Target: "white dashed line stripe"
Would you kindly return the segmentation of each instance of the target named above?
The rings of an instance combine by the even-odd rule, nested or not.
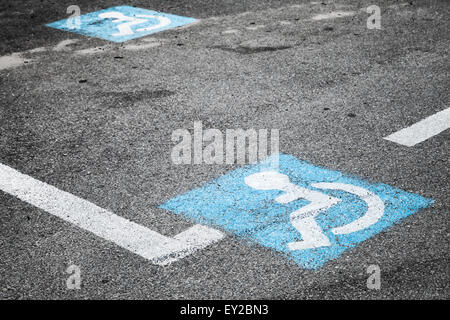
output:
[[[8,69],[11,68],[15,68],[23,65],[27,60],[22,57],[20,53],[13,53],[13,54],[5,56],[0,56],[0,70]]]
[[[390,135],[384,138],[385,139],[403,145],[410,147],[415,145],[428,139],[436,135],[449,128],[450,128],[450,108],[446,108],[448,109],[443,110],[416,123],[409,127],[405,128]]]
[[[116,215],[89,202],[17,171],[0,163],[0,190],[5,192],[79,227],[149,260],[154,264],[165,265],[184,257],[223,238],[224,234],[214,229],[199,225],[195,225],[172,238],[164,236],[143,226]]]
[[[323,20],[340,18],[352,16],[353,16],[357,13],[354,11],[336,11],[332,12],[323,14],[318,14],[313,17],[312,16],[312,20],[316,20],[315,21],[319,20]]]

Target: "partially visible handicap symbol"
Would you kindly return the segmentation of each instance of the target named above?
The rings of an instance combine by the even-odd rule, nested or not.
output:
[[[301,241],[290,242],[287,247],[291,250],[301,250],[317,248],[331,245],[330,241],[314,218],[320,213],[339,203],[341,200],[323,193],[298,186],[291,183],[288,176],[274,171],[267,171],[253,174],[244,178],[245,183],[252,188],[259,190],[281,190],[285,192],[274,200],[283,205],[298,199],[304,199],[311,202],[309,204],[295,211],[290,214],[290,222],[300,233],[303,236]],[[312,187],[320,189],[340,190],[351,193],[361,198],[368,206],[367,212],[361,217],[346,225],[332,229],[333,234],[347,234],[359,231],[369,227],[374,224],[382,217],[384,210],[384,203],[377,195],[363,188],[352,185],[340,183],[324,183],[311,183]]]
[[[117,29],[119,30],[119,33],[115,33],[111,35],[117,37],[119,36],[130,35],[134,34],[133,29],[132,31],[131,26],[139,24],[146,22],[147,21],[143,19],[139,19],[132,17],[126,16],[122,13],[117,11],[111,11],[113,12],[108,12],[102,13],[98,15],[100,19],[114,19],[113,22],[116,23],[122,23],[117,25]]]
[[[114,42],[119,43],[143,37],[152,34],[188,25],[197,21],[196,19],[172,14],[128,6],[117,6],[92,12],[77,16],[80,25],[73,29],[73,16],[65,19],[46,24],[46,26],[61,30],[74,32],[80,34],[91,37],[95,37]]]
[[[148,22],[149,19],[154,19],[158,20],[158,24],[147,27],[142,28],[135,30],[138,32],[146,32],[154,30],[165,27],[171,24],[171,20],[169,18],[162,16],[149,15],[139,14],[135,16],[139,18],[127,16],[120,12],[116,11],[112,11],[99,14],[99,18],[104,19],[114,19],[113,22],[116,23],[122,23],[117,25],[118,32],[111,35],[115,37],[135,34],[131,27],[131,26],[140,24]]]

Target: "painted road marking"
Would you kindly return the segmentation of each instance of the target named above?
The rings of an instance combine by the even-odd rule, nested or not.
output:
[[[409,127],[405,128],[390,135],[384,138],[385,139],[403,145],[410,147],[415,145],[428,139],[450,128],[450,108],[447,108],[416,123]]]
[[[164,13],[128,6],[117,6],[114,7],[86,14],[80,16],[80,23],[79,28],[71,28],[69,22],[70,18],[47,24],[47,26],[58,29],[104,39],[114,42],[122,42],[141,37],[158,32],[174,28],[193,23],[197,19]]]
[[[6,56],[1,56],[0,59],[0,70],[2,70],[16,67],[21,66],[27,62],[27,60],[22,57],[21,54],[17,53],[13,53],[13,54]]]
[[[300,199],[309,200],[309,204],[295,211],[290,214],[290,222],[299,232],[302,236],[302,241],[288,243],[289,250],[302,250],[332,245],[315,220],[316,216],[323,211],[326,210],[339,203],[341,200],[324,193],[301,187],[291,183],[288,176],[275,171],[266,171],[247,176],[244,180],[247,185],[254,189],[261,190],[279,190],[285,193],[278,197],[274,201],[284,204]],[[335,234],[348,234],[360,231],[365,229],[376,223],[382,217],[384,210],[384,203],[378,196],[365,189],[347,184],[337,183],[312,183],[312,187],[321,189],[342,190],[358,196],[366,202],[368,208],[366,213],[356,220],[346,225],[330,230]]]
[[[214,229],[197,224],[172,238],[164,236],[143,226],[116,215],[89,202],[17,171],[0,163],[0,190],[14,196],[55,216],[60,218],[134,253],[139,255],[157,265],[166,265],[191,254],[196,251],[222,239],[224,234]]]
[[[284,254],[303,267],[309,269],[317,269],[329,260],[337,258],[345,251],[354,247],[402,219],[430,205],[433,200],[382,184],[371,183],[301,161],[292,156],[279,154],[279,172],[267,171],[267,164],[274,160],[268,158],[261,163],[237,169],[219,178],[185,194],[179,195],[163,204],[162,208],[184,216],[195,222],[216,227],[275,250]]]
[[[357,13],[354,11],[336,11],[332,12],[323,14],[318,14],[313,17],[312,16],[312,20],[320,20],[333,19],[347,17],[355,15]]]

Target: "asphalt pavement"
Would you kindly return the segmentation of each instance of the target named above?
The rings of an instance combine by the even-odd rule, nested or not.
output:
[[[276,251],[212,225],[225,234],[224,238],[168,265],[156,265],[136,254],[0,190],[0,298],[5,299],[429,299],[449,299],[449,129],[410,147],[383,138],[450,107],[449,83],[450,3],[445,1],[260,1],[77,1],[82,14],[122,4],[199,19],[196,23],[120,43],[51,28],[44,25],[67,17],[66,9],[74,1],[17,1],[0,5],[1,44],[0,57],[0,163],[171,238],[197,223],[160,207],[163,203],[238,168],[241,164],[174,164],[171,157],[173,148],[172,133],[178,129],[194,130],[194,122],[201,121],[205,129],[279,129],[279,151],[327,169],[338,171],[374,183],[381,183],[434,200],[433,204],[407,217],[315,269],[307,269]],[[366,8],[372,4],[381,7],[381,29],[368,29]],[[381,271],[381,289],[375,290],[367,288],[367,268],[377,264]],[[70,264],[81,268],[81,289],[69,290],[66,284]]]

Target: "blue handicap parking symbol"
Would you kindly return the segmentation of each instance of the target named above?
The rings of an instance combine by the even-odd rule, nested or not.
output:
[[[141,37],[154,33],[170,29],[192,23],[197,20],[192,18],[163,13],[144,9],[127,6],[117,6],[110,8],[90,13],[77,17],[73,17],[47,24],[47,26],[54,28],[100,38],[115,42],[122,42]]]
[[[159,207],[184,216],[195,223],[210,225],[273,249],[286,255],[303,267],[309,269],[317,269],[329,260],[337,258],[346,250],[384,230],[398,221],[432,204],[433,200],[380,183],[372,183],[301,161],[290,155],[279,154],[279,168],[275,171],[267,170],[267,163],[274,160],[269,158],[260,163],[237,169],[190,192],[177,196]]]

